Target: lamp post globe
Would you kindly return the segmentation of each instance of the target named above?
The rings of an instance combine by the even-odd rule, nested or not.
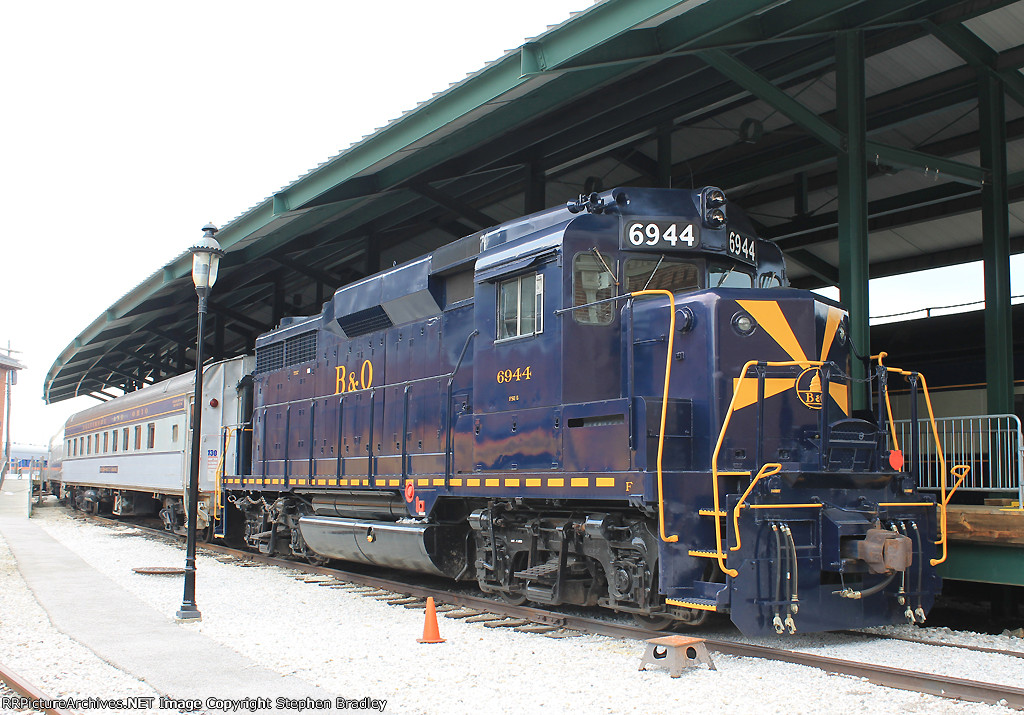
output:
[[[187,495],[187,538],[183,602],[175,617],[180,621],[190,621],[201,620],[201,614],[197,607],[195,595],[196,575],[196,530],[198,515],[199,485],[199,475],[202,435],[201,428],[202,402],[204,321],[207,310],[207,298],[217,278],[220,257],[225,253],[215,237],[218,230],[216,226],[210,223],[203,227],[204,234],[190,249],[193,259],[192,277],[198,298],[198,310],[195,370],[195,386],[191,418],[191,462]]]

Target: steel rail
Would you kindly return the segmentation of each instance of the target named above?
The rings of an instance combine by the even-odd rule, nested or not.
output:
[[[476,595],[462,594],[398,580],[305,563],[210,543],[200,543],[200,548],[241,559],[316,575],[329,576],[338,580],[424,598],[433,597],[440,602],[592,634],[624,639],[643,640],[663,636],[664,632],[529,606],[517,605]],[[841,659],[802,652],[725,640],[705,639],[704,643],[710,650],[727,655],[771,660],[812,667],[829,673],[862,678],[877,685],[953,699],[992,704],[1000,703],[1016,709],[1024,709],[1024,689],[1015,687]],[[133,525],[137,528],[176,541],[179,537],[157,529]],[[125,522],[87,515],[91,519],[124,526]]]
[[[1011,657],[1024,658],[1024,651],[1015,651],[968,644],[953,643],[893,634],[868,632],[849,630],[837,631],[845,635],[858,636],[865,638],[877,638],[895,640],[919,644],[944,647],[949,647],[985,653],[1002,655]]]
[[[70,698],[54,698],[43,693],[34,685],[10,669],[10,668],[0,661],[0,679],[12,690],[31,701],[37,701],[36,704],[72,699]],[[33,710],[38,710],[53,715],[73,715],[73,711],[52,707],[32,707]]]

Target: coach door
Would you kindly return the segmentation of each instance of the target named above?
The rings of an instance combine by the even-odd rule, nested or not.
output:
[[[559,320],[553,312],[560,304],[561,285],[558,253],[551,248],[545,253],[477,273],[475,308],[480,335],[474,340],[475,471],[548,471],[561,468],[561,348]]]

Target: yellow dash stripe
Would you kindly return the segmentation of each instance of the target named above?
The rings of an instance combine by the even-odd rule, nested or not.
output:
[[[596,487],[615,487],[615,478],[602,478],[598,477],[600,478],[596,478]]]
[[[505,480],[505,487],[520,487],[520,479],[516,478],[509,478]]]
[[[368,479],[364,479],[363,481],[362,479],[362,485],[365,486],[369,486],[369,481]]]
[[[430,480],[428,479],[418,479],[417,482],[417,486],[429,486],[430,484]]]
[[[538,487],[542,486],[542,480],[538,478],[527,478],[526,481],[526,487]]]
[[[306,479],[301,479],[303,480],[297,480],[297,484],[300,485],[306,485],[307,481]]]
[[[348,486],[350,480],[346,479],[340,479],[338,480],[337,481],[339,486]]]
[[[589,487],[589,478],[583,477],[577,477],[575,478],[571,478],[571,487]]]
[[[396,487],[400,485],[400,480],[398,479],[392,479],[388,480],[388,485],[392,487]]]
[[[450,481],[450,485],[456,487],[461,487],[463,482],[464,481],[460,478],[452,478]]]
[[[472,479],[467,479],[466,484],[469,487],[479,487],[481,480],[477,478],[470,478]]]
[[[549,478],[547,481],[547,487],[564,487],[565,482],[564,478]]]
[[[433,479],[433,485],[436,486],[444,486],[445,482],[446,481],[442,478],[438,479]]]
[[[490,478],[485,480],[485,486],[490,487],[496,487],[500,485],[500,479],[494,479]]]

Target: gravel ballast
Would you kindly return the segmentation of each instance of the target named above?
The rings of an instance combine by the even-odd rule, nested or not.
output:
[[[887,708],[905,712],[1010,713],[1009,708],[956,701],[875,686],[859,679],[828,675],[814,669],[771,661],[714,655],[717,672],[698,667],[673,680],[665,670],[637,671],[645,644],[596,636],[555,639],[439,617],[442,644],[420,644],[424,612],[297,580],[290,570],[267,566],[243,568],[199,554],[197,600],[203,621],[182,625],[235,650],[271,670],[296,676],[336,696],[355,701],[365,697],[387,701],[386,712],[411,713],[533,712],[551,708],[561,711],[648,713],[698,705],[703,712],[843,712]],[[8,548],[0,544],[0,591],[13,596],[0,599],[0,647],[3,660],[50,694],[117,697],[155,693],[148,686],[100,661],[91,651],[56,631],[21,579]],[[182,578],[134,574],[133,567],[181,565],[183,548],[145,537],[133,528],[112,529],[71,518],[58,508],[39,509],[32,521],[100,572],[170,619],[181,604]],[[1024,687],[1021,659],[885,640],[847,638],[827,634],[791,639],[789,645],[835,657],[881,663]],[[195,697],[218,696],[216,671],[196,681]],[[723,634],[709,631],[696,634],[714,638]]]

